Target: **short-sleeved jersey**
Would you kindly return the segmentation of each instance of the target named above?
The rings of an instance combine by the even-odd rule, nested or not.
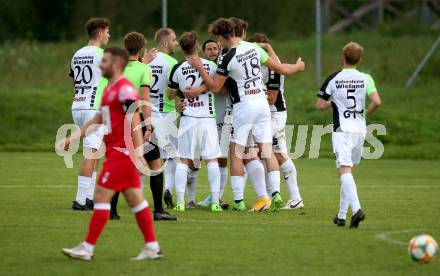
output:
[[[124,133],[124,123],[126,112],[126,103],[130,103],[140,99],[135,88],[129,80],[126,77],[123,76],[107,86],[103,93],[102,103],[100,109],[103,123],[106,127],[107,131],[104,140],[106,147],[106,159],[119,158],[128,155],[124,138],[124,135],[130,135],[127,139],[131,139],[131,131],[127,133]]]
[[[284,75],[281,75],[263,65],[262,68],[262,74],[263,82],[265,83],[268,90],[277,90],[278,92],[276,100],[274,104],[269,106],[271,107],[270,108],[271,112],[282,112],[286,111],[286,106],[284,96]]]
[[[72,105],[72,110],[80,110],[95,109],[99,108],[103,90],[107,84],[107,80],[103,78],[99,67],[103,54],[103,49],[95,46],[85,46],[77,51],[74,55],[71,61],[70,76],[73,77],[75,93]]]
[[[318,94],[318,97],[325,100],[331,100],[333,111],[333,130],[341,132],[366,133],[365,109],[366,97],[377,91],[374,81],[370,75],[360,72],[355,69],[346,68],[330,75],[323,84]]]
[[[266,98],[266,87],[262,80],[261,69],[261,64],[264,64],[268,59],[267,53],[254,43],[242,42],[240,44],[230,49],[219,57],[218,63],[217,74],[230,77],[230,80],[226,82],[226,83],[231,99],[232,104],[253,99]]]
[[[200,86],[203,84],[203,80],[198,71],[185,60],[175,65],[170,75],[169,86],[172,89],[178,89],[182,91],[191,86]],[[184,98],[185,109],[183,112],[183,116],[187,116],[201,118],[210,118],[216,116],[214,93],[207,91],[192,99]],[[202,58],[201,60],[207,73],[211,76],[215,75],[217,65],[213,62]]]
[[[151,86],[150,91],[151,102],[153,106],[153,112],[175,112],[175,104],[174,100],[169,100],[167,94],[169,77],[172,69],[177,63],[177,60],[176,60],[167,54],[159,52],[156,57],[150,64],[152,70],[152,74],[153,82]]]
[[[132,83],[137,90],[140,95],[141,93],[141,87],[151,87],[152,83],[151,68],[150,66],[140,62],[136,60],[130,60],[127,65],[124,71],[124,76],[126,76],[128,80]]]

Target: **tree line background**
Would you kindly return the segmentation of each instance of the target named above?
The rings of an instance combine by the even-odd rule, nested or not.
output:
[[[0,4],[0,42],[21,39],[29,39],[46,41],[71,40],[85,35],[84,24],[89,17],[108,17],[111,21],[111,35],[116,36],[121,36],[128,31],[135,30],[145,33],[151,33],[161,26],[161,0],[62,0],[58,1],[36,0],[2,0]],[[314,0],[271,0],[229,0],[217,1],[195,0],[168,0],[168,26],[174,28],[179,32],[187,30],[206,31],[208,24],[217,18],[234,16],[246,19],[250,24],[251,30],[281,35],[285,34],[303,36],[310,34],[314,29]]]

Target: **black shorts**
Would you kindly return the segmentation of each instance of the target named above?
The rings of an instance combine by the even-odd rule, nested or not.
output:
[[[146,161],[153,161],[159,159],[160,159],[160,151],[158,146],[150,142],[149,141],[149,145],[146,146],[148,152],[144,154],[144,157]],[[146,131],[146,127],[144,126],[143,125],[142,130],[143,135],[145,135]],[[141,119],[142,122],[144,119],[143,115],[144,114],[140,113]]]

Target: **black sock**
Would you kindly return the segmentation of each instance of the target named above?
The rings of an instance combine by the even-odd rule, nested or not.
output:
[[[163,173],[161,173],[155,176],[150,176],[150,187],[152,192],[154,204],[154,210],[155,212],[159,212],[163,211],[162,196],[163,198]]]
[[[119,196],[120,193],[118,191],[113,197],[111,201],[111,212],[109,213],[114,214],[118,213],[117,212],[117,207]]]

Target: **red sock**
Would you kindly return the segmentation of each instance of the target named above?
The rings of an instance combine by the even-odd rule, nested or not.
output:
[[[145,243],[157,241],[156,240],[154,229],[153,219],[151,209],[148,207],[146,207],[135,213],[136,220],[139,227],[144,237],[144,239]]]
[[[90,244],[95,245],[101,233],[105,226],[105,225],[109,219],[110,211],[110,204],[95,204],[93,213],[89,226],[89,230],[86,238],[86,242]]]

